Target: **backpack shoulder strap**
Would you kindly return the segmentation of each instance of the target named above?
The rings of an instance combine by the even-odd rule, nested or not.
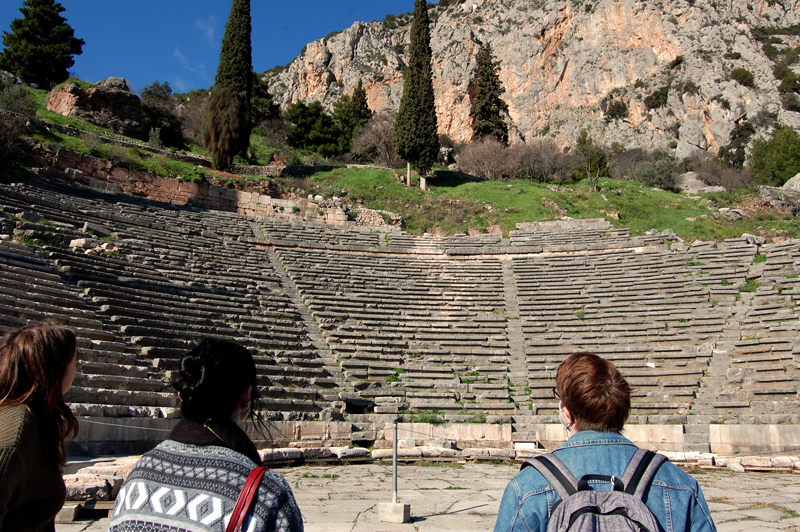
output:
[[[555,490],[562,500],[576,493],[578,481],[561,460],[551,453],[547,453],[526,461],[522,464],[521,469],[530,466],[535,468]]]
[[[622,481],[625,486],[625,492],[638,498],[643,499],[646,492],[653,480],[660,466],[667,460],[665,456],[656,453],[646,449],[638,449],[632,458],[623,475]]]

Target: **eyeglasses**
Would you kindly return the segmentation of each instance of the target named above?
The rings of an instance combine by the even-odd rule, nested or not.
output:
[[[554,397],[560,400],[561,399],[560,395],[557,390],[558,389],[554,387],[553,389],[552,387],[552,392]]]

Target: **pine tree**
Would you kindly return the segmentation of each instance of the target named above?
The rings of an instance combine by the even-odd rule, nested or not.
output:
[[[342,135],[333,118],[326,112],[319,101],[315,101],[308,105],[300,101],[292,104],[285,110],[283,118],[294,126],[287,138],[289,145],[293,147],[314,151],[325,157],[335,155],[340,152],[339,147],[339,141]]]
[[[352,144],[354,138],[372,116],[366,100],[366,93],[360,79],[357,86],[354,90],[352,97],[345,94],[340,99],[334,106],[333,118],[341,134],[339,141],[339,151],[344,153],[350,151]]]
[[[415,0],[411,32],[409,60],[406,70],[402,97],[394,128],[393,143],[398,154],[415,167],[423,175],[430,171],[439,154],[438,127],[435,106],[432,73],[429,19],[426,0]]]
[[[235,155],[245,153],[248,147],[252,128],[251,109],[251,102],[253,87],[250,0],[233,0],[231,10],[222,44],[219,64],[212,93],[208,103],[203,132],[204,147],[211,154],[214,167],[221,170],[230,166]]]
[[[478,68],[475,80],[476,93],[471,105],[470,116],[473,120],[472,128],[474,141],[479,141],[491,136],[504,144],[508,144],[508,128],[501,113],[508,111],[508,105],[500,97],[505,91],[497,72],[498,65],[494,60],[491,46],[488,42],[480,50],[477,56],[477,64]]]
[[[74,64],[73,56],[81,54],[85,41],[74,37],[74,30],[60,14],[66,10],[61,5],[53,0],[24,0],[23,5],[19,10],[23,14],[23,18],[14,19],[11,24],[11,33],[3,32],[2,42],[6,47],[0,56],[0,68],[12,72],[24,82],[34,84],[41,88],[49,89],[51,85],[65,81],[69,76],[68,71]]]
[[[274,101],[273,95],[269,92],[267,83],[258,76],[254,74],[253,79],[253,84],[251,104],[251,116],[253,125],[258,126],[266,121],[275,119],[280,116],[280,108]]]

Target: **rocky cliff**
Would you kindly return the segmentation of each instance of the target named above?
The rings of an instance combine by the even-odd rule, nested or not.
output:
[[[800,130],[800,113],[783,110],[771,61],[750,31],[757,27],[787,27],[800,23],[800,0],[466,0],[456,0],[431,9],[434,79],[440,132],[459,142],[471,139],[469,113],[477,51],[484,41],[492,44],[505,88],[512,143],[548,137],[565,146],[573,144],[582,128],[587,128],[597,141],[610,145],[670,149],[681,158],[697,150],[714,151],[727,143],[737,120],[775,113],[779,121]],[[411,21],[409,14],[369,23],[356,22],[349,29],[311,43],[287,68],[265,74],[273,94],[283,107],[296,100],[321,100],[329,109],[343,93],[351,94],[359,79],[363,81],[371,108],[376,111],[399,108]],[[627,118],[609,120],[604,113],[611,99],[622,100],[628,107]],[[734,68],[746,69],[754,75],[754,87],[744,86],[730,77]],[[662,89],[667,104],[651,109],[644,100]],[[777,47],[800,46],[800,36],[781,36]]]
[[[124,135],[140,139],[147,139],[148,130],[140,98],[129,89],[127,81],[122,78],[112,77],[86,88],[75,82],[68,82],[51,90],[46,101],[46,109],[62,115],[82,119]]]

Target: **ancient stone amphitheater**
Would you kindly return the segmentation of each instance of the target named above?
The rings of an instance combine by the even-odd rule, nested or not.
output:
[[[664,234],[635,238],[602,220],[522,224],[506,238],[496,235],[443,238],[413,236],[402,232],[300,223],[178,206],[90,189],[67,181],[40,178],[0,186],[0,245],[0,332],[47,317],[71,325],[79,333],[81,354],[78,377],[67,398],[82,424],[73,454],[142,452],[166,436],[178,417],[177,400],[168,383],[180,355],[202,336],[239,341],[257,353],[265,411],[273,423],[273,444],[284,447],[387,446],[390,423],[399,417],[416,433],[470,447],[549,447],[564,439],[552,390],[555,367],[569,353],[587,349],[615,361],[635,387],[633,411],[627,430],[632,439],[665,450],[725,453],[786,451],[798,447],[798,319],[800,240],[768,244],[753,236],[687,247]]]

